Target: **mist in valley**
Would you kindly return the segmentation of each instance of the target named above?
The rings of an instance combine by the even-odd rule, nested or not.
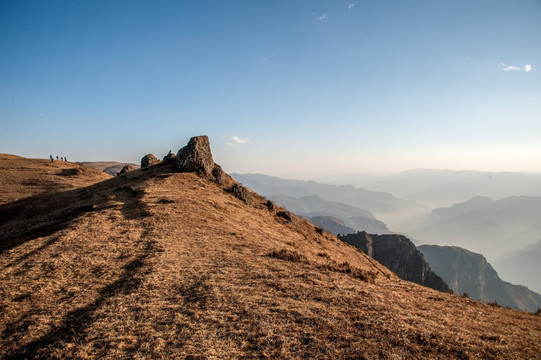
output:
[[[503,280],[527,286],[533,291],[541,292],[541,282],[536,274],[541,273],[541,267],[538,260],[541,252],[541,174],[529,173],[465,171],[426,169],[417,169],[392,175],[375,177],[365,176],[337,178],[332,179],[335,184],[302,180],[289,180],[258,174],[234,174],[235,179],[300,215],[328,216],[327,221],[334,221],[334,229],[343,229],[342,225],[354,230],[364,230],[375,233],[384,233],[382,226],[376,229],[365,222],[356,225],[352,218],[362,215],[380,222],[392,233],[399,233],[407,236],[417,245],[457,246],[476,253],[482,254],[495,269]],[[348,180],[356,185],[346,185]]]

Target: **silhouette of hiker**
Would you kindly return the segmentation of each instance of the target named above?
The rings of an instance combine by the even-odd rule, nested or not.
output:
[[[64,160],[66,163],[67,161],[67,157],[65,155]]]
[[[64,161],[64,158],[62,157],[59,159],[62,161]]]
[[[59,160],[59,156],[57,154],[56,158],[57,162]]]
[[[51,154],[50,157],[51,162],[54,162],[53,156]]]

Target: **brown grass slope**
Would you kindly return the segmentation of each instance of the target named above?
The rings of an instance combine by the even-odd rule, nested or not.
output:
[[[0,204],[4,204],[10,202],[26,197],[47,193],[52,193],[91,185],[112,177],[99,170],[83,166],[78,163],[59,161],[53,161],[42,159],[30,159],[8,154],[0,154]]]
[[[541,322],[539,316],[493,306],[429,289],[401,280],[361,252],[301,219],[270,211],[261,197],[254,195],[254,205],[249,205],[225,191],[232,183],[230,177],[222,186],[190,173],[173,173],[166,164],[135,171],[86,187],[23,199],[0,206],[0,357],[8,359],[22,358],[197,358],[201,359],[272,358],[356,359],[385,358],[393,359],[408,358],[490,358],[513,359],[538,358],[541,351]]]

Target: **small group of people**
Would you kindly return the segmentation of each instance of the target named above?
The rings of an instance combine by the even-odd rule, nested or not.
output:
[[[67,162],[67,158],[66,156],[60,157],[60,160],[58,155],[57,154],[56,159],[58,161],[63,161]],[[51,162],[55,162],[54,161],[53,155],[50,155],[50,158]]]

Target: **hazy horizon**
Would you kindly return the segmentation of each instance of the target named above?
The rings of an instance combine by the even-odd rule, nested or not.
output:
[[[134,1],[48,2],[28,0],[0,2],[0,152],[32,157],[66,156],[73,161],[109,160],[138,163],[147,152],[162,158],[170,149],[176,152],[192,136],[208,134],[216,161],[229,172],[269,174],[273,176],[316,179],[344,173],[387,174],[418,168],[468,169],[486,171],[541,172],[541,49],[538,38],[541,33],[541,2],[530,0],[510,3],[504,0],[490,1],[358,1],[232,2]]]

